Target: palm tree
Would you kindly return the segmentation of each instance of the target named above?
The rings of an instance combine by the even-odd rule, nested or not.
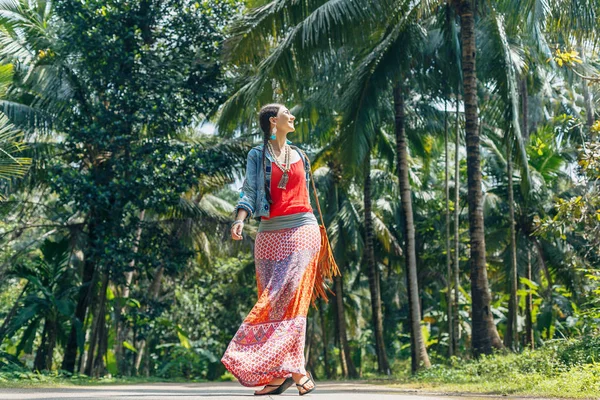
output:
[[[0,112],[0,179],[7,180],[18,177],[24,176],[27,172],[32,161],[30,157],[20,157],[19,153],[23,152],[27,147],[22,141],[23,134],[12,124],[4,114]],[[0,194],[0,201],[2,197]]]
[[[497,83],[497,91],[500,96],[496,99],[492,96],[487,106],[491,109],[496,109],[501,129],[505,132],[504,137],[504,145],[506,149],[506,174],[508,179],[507,196],[509,206],[510,268],[510,295],[507,328],[503,343],[510,349],[517,350],[518,340],[517,323],[518,301],[517,295],[518,281],[517,258],[517,246],[515,228],[515,215],[513,182],[514,178],[512,154],[513,146],[518,149],[517,158],[521,166],[522,186],[525,190],[524,195],[526,198],[530,180],[526,153],[521,135],[519,113],[519,101],[517,95],[517,76],[520,71],[515,70],[523,63],[521,59],[516,59],[515,52],[509,45],[503,15],[492,7],[488,10],[484,24],[486,34],[482,46],[484,52],[489,56],[479,75]]]
[[[0,112],[0,179],[9,180],[16,177],[21,177],[26,174],[31,164],[31,158],[27,157],[19,157],[18,154],[23,152],[27,147],[23,142],[23,133],[14,126],[3,112]],[[5,99],[14,77],[14,68],[12,64],[4,64],[0,66],[0,100]],[[0,201],[3,197],[0,193]]]
[[[459,173],[459,151],[460,147],[459,122],[459,103],[461,78],[460,52],[458,21],[453,8],[448,2],[444,7],[440,7],[428,23],[430,42],[425,53],[425,59],[422,71],[435,71],[435,73],[427,72],[421,80],[425,82],[432,93],[432,98],[439,99],[444,103],[444,143],[445,152],[444,179],[446,210],[446,242],[447,318],[449,339],[448,346],[449,355],[453,355],[458,349],[459,319],[458,307],[459,295],[459,202],[460,198]],[[454,253],[451,249],[450,222],[450,168],[449,139],[450,111],[447,105],[455,98],[456,120],[454,148],[455,155],[454,170]]]
[[[36,352],[34,363],[34,369],[39,371],[52,369],[52,362],[55,347],[59,341],[63,343],[67,335],[66,323],[71,318],[74,307],[73,294],[75,293],[74,286],[74,271],[69,264],[69,242],[66,238],[58,242],[46,240],[40,249],[42,257],[30,264],[25,263],[16,266],[10,275],[27,281],[24,291],[25,297],[17,300],[20,306],[12,319],[7,325],[4,335],[9,336],[24,328],[20,341],[17,347],[17,354],[24,349],[31,348],[42,324],[41,342]]]
[[[415,237],[415,230],[413,218],[412,199],[408,170],[408,148],[405,130],[405,117],[404,96],[400,85],[396,84],[393,90],[395,113],[395,125],[398,162],[397,166],[403,215],[407,282],[409,298],[412,352],[412,371],[417,371],[422,363],[427,369],[431,366],[421,331],[421,316],[420,297],[418,291]]]
[[[473,353],[477,356],[483,353],[491,353],[493,348],[502,349],[503,345],[498,334],[491,311],[491,298],[487,274],[486,259],[485,236],[483,214],[483,199],[482,190],[477,91],[477,79],[475,59],[476,53],[475,26],[475,10],[472,0],[454,0],[454,5],[460,18],[461,30],[463,85],[465,108],[465,124],[467,155],[468,193],[469,216],[471,285],[472,307],[472,343]]]
[[[365,159],[363,191],[364,205],[364,213],[365,251],[364,258],[366,262],[369,280],[369,284],[371,296],[372,316],[376,344],[379,372],[383,373],[390,374],[390,367],[385,347],[383,336],[383,317],[381,305],[381,294],[379,270],[375,259],[373,237],[372,204],[371,181],[371,158],[369,154]]]

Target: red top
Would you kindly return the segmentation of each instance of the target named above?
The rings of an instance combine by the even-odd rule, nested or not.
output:
[[[274,163],[272,163],[271,181],[270,188],[272,203],[269,218],[261,217],[266,220],[274,217],[298,213],[313,212],[312,208],[310,204],[309,195],[307,190],[304,164],[301,157],[298,161],[291,163],[291,167],[288,173],[288,181],[285,189],[281,189],[277,187],[284,172]]]

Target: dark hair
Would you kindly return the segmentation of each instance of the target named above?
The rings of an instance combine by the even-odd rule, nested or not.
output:
[[[276,117],[280,109],[284,105],[277,103],[271,103],[262,107],[259,112],[259,121],[260,127],[263,132],[263,151],[262,158],[263,170],[265,179],[264,182],[265,192],[268,202],[272,203],[269,186],[267,185],[266,176],[266,152],[267,144],[271,134],[270,129],[271,126],[270,121],[270,117]]]

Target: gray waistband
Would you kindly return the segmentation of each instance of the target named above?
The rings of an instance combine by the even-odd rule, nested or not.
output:
[[[307,212],[305,213],[298,213],[274,217],[267,220],[261,219],[258,230],[258,232],[278,230],[280,229],[297,227],[304,225],[319,225],[315,216],[312,212]]]

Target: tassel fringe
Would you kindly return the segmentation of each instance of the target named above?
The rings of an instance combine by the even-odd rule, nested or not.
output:
[[[287,171],[284,171],[280,180],[277,187],[281,189],[285,189],[289,179],[289,176]]]
[[[326,281],[331,281],[334,276],[342,276],[333,256],[333,252],[330,245],[327,234],[326,229],[323,225],[319,225],[321,233],[321,245],[317,263],[317,267],[313,294],[311,300],[312,306],[316,308],[316,301],[319,297],[328,303],[327,292],[334,294],[326,284]]]

